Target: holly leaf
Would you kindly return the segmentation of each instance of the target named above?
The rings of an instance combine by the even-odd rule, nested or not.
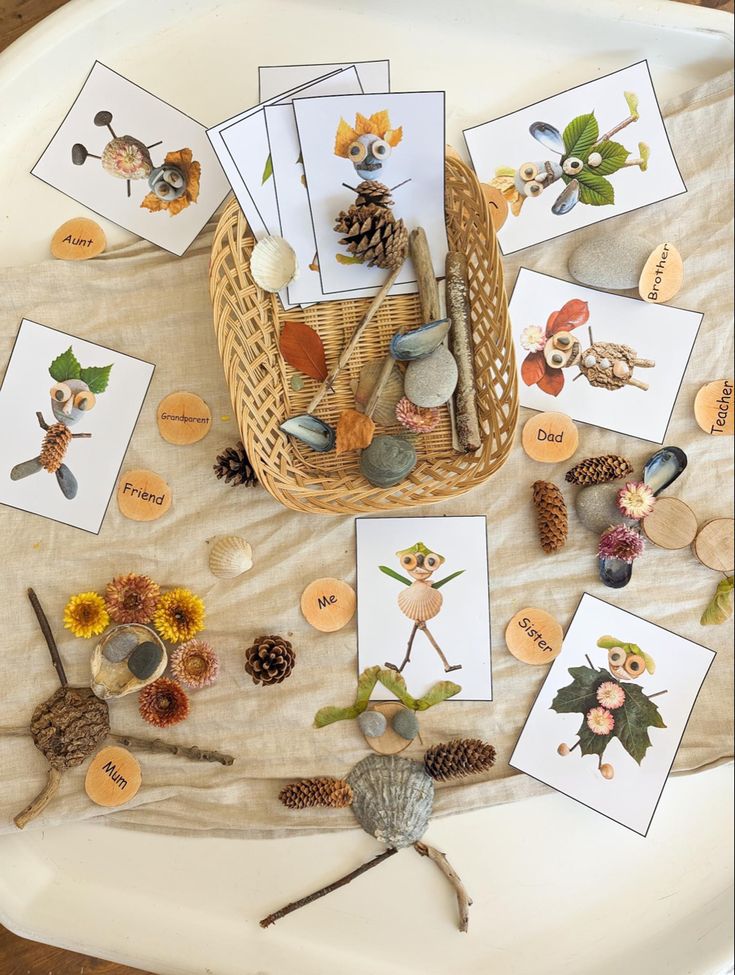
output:
[[[665,728],[666,726],[656,705],[646,696],[641,687],[630,682],[621,683],[625,693],[625,703],[614,711],[615,726],[612,733],[618,737],[622,745],[635,761],[640,764],[651,742],[648,733],[649,727]]]
[[[530,352],[523,361],[521,368],[521,376],[526,385],[531,386],[536,385],[544,377],[546,370],[546,364],[542,351]]]
[[[320,381],[326,379],[328,374],[323,343],[316,331],[303,322],[287,321],[281,331],[279,344],[281,353],[286,361],[293,367],[307,376]]]
[[[97,395],[103,393],[107,388],[112,364],[105,366],[93,366],[81,368],[79,378],[86,383],[91,391]]]
[[[602,161],[599,166],[594,167],[590,172],[603,176],[609,175],[619,170],[625,163],[630,153],[623,145],[617,142],[607,140],[595,146],[595,151],[599,153],[602,157]]]
[[[49,368],[49,373],[56,382],[64,382],[70,379],[79,379],[81,370],[80,364],[76,358],[70,346],[66,351],[53,360]]]
[[[569,673],[573,678],[572,683],[560,689],[549,707],[559,713],[580,713],[586,716],[590,709],[597,706],[596,691],[598,687],[608,675],[606,671],[585,666],[569,668]]]
[[[320,728],[337,721],[355,719],[366,709],[371,695],[377,681],[381,668],[376,664],[362,672],[358,679],[356,695],[353,705],[342,708],[331,706],[320,709],[315,716],[314,723],[316,727]]]
[[[607,746],[614,736],[614,731],[606,735],[599,735],[590,730],[585,717],[582,722],[578,734],[580,745],[580,750],[582,755],[592,755],[602,756]]]
[[[465,570],[458,570],[446,577],[432,584],[433,589],[439,589],[452,580],[465,572]]]
[[[566,156],[576,156],[586,163],[589,153],[599,137],[599,128],[594,113],[579,115],[568,124],[563,133],[563,139]]]
[[[390,568],[386,566],[379,566],[379,570],[385,574],[403,583],[408,586],[412,585],[411,580],[402,575]]]
[[[273,168],[272,157],[270,153],[269,154],[266,161],[261,180],[261,185],[265,184],[269,178],[273,175]]]
[[[544,392],[554,397],[558,396],[564,386],[565,382],[564,374],[561,369],[549,367],[542,378],[537,385]]]
[[[723,623],[731,617],[733,612],[733,600],[734,576],[729,576],[718,583],[714,596],[702,614],[700,621],[700,625],[717,625]]]
[[[614,204],[614,189],[612,185],[605,177],[585,169],[575,176],[580,184],[580,201],[585,204],[596,206],[610,205]]]

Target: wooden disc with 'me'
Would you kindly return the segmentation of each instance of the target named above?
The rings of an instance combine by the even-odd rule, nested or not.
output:
[[[356,595],[351,586],[341,580],[325,577],[316,580],[308,585],[302,593],[300,604],[303,615],[311,625],[322,632],[334,632],[345,626],[353,617],[356,607]]]
[[[654,544],[664,549],[675,550],[684,548],[690,545],[697,534],[698,524],[696,516],[692,510],[686,503],[675,497],[663,497],[657,499],[652,512],[642,520],[642,528],[646,538]]]
[[[542,412],[532,417],[525,423],[522,433],[522,446],[527,455],[535,460],[546,463],[555,463],[569,459],[577,450],[579,439],[578,430],[572,419],[565,414],[557,412]]]
[[[97,256],[106,249],[106,238],[103,230],[96,222],[90,219],[79,217],[70,220],[61,225],[53,235],[50,246],[51,255],[58,259],[75,261],[82,260],[87,260]]]
[[[374,737],[364,736],[367,743],[377,753],[383,755],[392,755],[401,752],[411,744],[412,740],[405,739],[392,728],[392,721],[396,714],[405,707],[398,701],[371,703],[367,709],[377,711],[385,716],[387,723],[386,729],[382,735]]]
[[[726,573],[732,573],[734,566],[733,550],[735,539],[735,521],[731,518],[718,518],[705,523],[697,535],[692,546],[693,552],[702,564],[714,570]]]
[[[717,435],[732,436],[735,429],[735,412],[733,400],[734,382],[731,378],[711,382],[702,387],[696,395],[694,403],[694,412],[696,421],[702,430],[711,435]]]
[[[163,439],[172,444],[181,445],[193,444],[203,439],[211,430],[211,411],[206,402],[196,394],[184,391],[178,391],[169,394],[159,403],[156,414],[159,431]]]
[[[158,519],[168,511],[172,502],[172,492],[165,480],[153,471],[143,469],[126,471],[118,481],[117,496],[118,507],[124,516],[134,521],[150,521]]]
[[[85,777],[85,790],[89,798],[98,805],[108,807],[120,806],[131,800],[138,792],[142,779],[141,769],[137,760],[127,749],[117,746],[104,747],[92,758]]]
[[[512,655],[522,662],[536,666],[544,665],[553,661],[561,651],[563,642],[563,630],[557,620],[544,610],[533,607],[528,607],[516,613],[507,625],[505,633],[506,644]]]

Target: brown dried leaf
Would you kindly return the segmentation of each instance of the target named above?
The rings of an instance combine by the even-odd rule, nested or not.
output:
[[[280,350],[286,362],[305,375],[320,381],[325,380],[328,374],[323,344],[318,334],[311,328],[303,322],[286,321],[280,335]]]
[[[341,414],[338,421],[336,431],[336,454],[366,448],[372,442],[375,432],[375,424],[371,418],[353,409],[348,409]]]

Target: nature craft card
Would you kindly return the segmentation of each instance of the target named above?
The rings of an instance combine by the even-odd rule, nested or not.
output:
[[[175,254],[183,254],[219,206],[228,191],[227,180],[207,138],[204,126],[104,65],[96,62],[71,108],[32,171],[35,176],[122,227]]]
[[[520,405],[536,410],[563,412],[573,419],[662,444],[703,315],[695,312],[600,291],[521,268],[512,294],[509,309],[519,373]]]
[[[458,517],[432,517],[360,518],[356,519],[358,672],[376,664],[401,672],[412,695],[420,696],[438,681],[449,679],[462,687],[452,700],[492,700],[490,622],[486,516],[462,516]]]
[[[0,429],[0,502],[94,533],[99,531],[154,370],[152,364],[26,319],[22,320],[0,390],[0,409],[7,420]]]
[[[387,212],[410,228],[422,226],[426,232],[437,277],[443,277],[447,243],[444,208],[445,92],[409,92],[313,98],[298,96],[293,101],[304,165],[323,293],[327,295],[381,287],[388,272],[364,256],[364,252],[340,243],[345,234],[334,229],[337,216],[356,202],[355,187],[366,179],[380,182],[392,190],[394,203]],[[409,259],[396,280],[399,284],[415,282],[415,272]],[[387,239],[383,229],[381,239]]]
[[[687,191],[672,152],[646,60],[531,105],[513,113],[465,130],[464,134],[473,165],[487,195],[508,215],[497,236],[504,255]]]
[[[715,652],[586,593],[582,598],[566,634],[561,652],[553,663],[529,715],[510,760],[510,765],[643,836],[647,833],[703,681],[715,657]]]
[[[390,62],[386,60],[368,61],[302,65],[272,65],[259,67],[259,98],[261,103],[278,96],[284,92],[296,89],[335,72],[354,66],[358,74],[363,92],[390,92]]]

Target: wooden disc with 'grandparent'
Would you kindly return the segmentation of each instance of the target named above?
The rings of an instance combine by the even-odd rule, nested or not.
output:
[[[562,649],[563,631],[557,620],[544,610],[533,607],[528,607],[516,613],[507,625],[505,633],[506,644],[511,654],[521,661],[528,664],[538,666],[550,663],[556,658]]]
[[[61,225],[53,235],[50,246],[52,256],[58,259],[75,261],[80,260],[86,260],[97,256],[106,249],[106,238],[103,230],[95,221],[80,217],[68,221]]]
[[[184,391],[177,391],[166,396],[159,404],[157,410],[157,421],[160,434],[167,442],[178,445],[194,444],[204,438],[211,429],[211,411],[206,402],[196,394]]]
[[[85,790],[92,801],[101,806],[110,807],[120,806],[129,801],[137,794],[142,780],[141,769],[137,760],[127,749],[117,746],[105,747],[93,757],[88,768],[85,779]]]
[[[334,632],[345,626],[354,616],[356,605],[356,595],[351,586],[340,580],[328,577],[318,579],[308,585],[304,590],[301,597],[301,609],[304,616],[311,625],[323,632]]]
[[[577,450],[579,439],[578,430],[572,419],[565,414],[557,412],[543,412],[535,415],[525,423],[522,433],[522,446],[527,455],[535,460],[546,463],[555,463],[569,459]]]
[[[694,407],[695,418],[699,426],[707,433],[711,435],[732,436],[735,429],[735,412],[733,400],[734,383],[733,379],[724,379],[708,383],[699,390],[695,398]]]
[[[124,516],[135,521],[150,521],[158,519],[168,511],[172,502],[172,490],[161,476],[150,470],[140,469],[125,472],[118,481],[117,496],[118,507]]]
[[[726,573],[732,573],[734,566],[733,552],[735,539],[735,523],[732,518],[718,518],[708,522],[701,528],[694,541],[692,546],[694,553],[701,563],[714,570]]]
[[[691,508],[684,502],[677,498],[671,497],[658,498],[651,514],[642,520],[642,528],[645,535],[651,542],[662,548],[672,550],[681,549],[691,545],[697,533],[698,525],[697,519]]]

